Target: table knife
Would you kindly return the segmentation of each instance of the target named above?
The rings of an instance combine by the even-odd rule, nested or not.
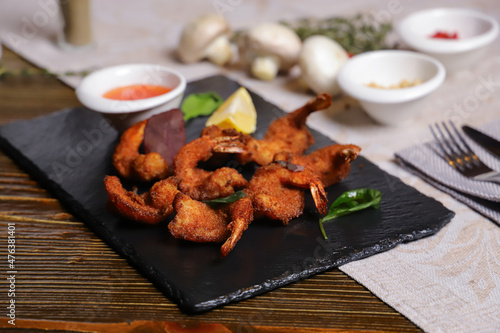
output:
[[[463,125],[462,129],[466,135],[482,147],[492,154],[499,158],[500,158],[500,141],[497,140],[467,125]]]

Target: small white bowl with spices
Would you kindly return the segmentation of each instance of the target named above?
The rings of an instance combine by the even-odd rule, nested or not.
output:
[[[77,97],[81,103],[89,109],[102,114],[120,133],[137,122],[147,119],[156,114],[179,107],[182,98],[186,87],[186,81],[183,75],[172,69],[164,66],[153,64],[124,64],[101,69],[94,72],[84,78],[76,90]]]
[[[344,64],[338,74],[338,83],[343,92],[358,100],[361,106],[369,116],[381,124],[390,125],[400,125],[408,123],[417,116],[426,97],[437,89],[443,82],[446,76],[444,66],[434,58],[415,52],[399,50],[381,50],[359,54],[353,57]]]
[[[479,63],[490,45],[497,37],[499,33],[499,25],[495,19],[478,11],[462,8],[436,8],[415,12],[402,19],[397,26],[397,31],[402,40],[413,49],[431,56],[442,62],[448,73],[452,73],[467,69]]]

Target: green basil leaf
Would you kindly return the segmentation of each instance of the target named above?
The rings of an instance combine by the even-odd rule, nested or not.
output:
[[[211,114],[222,104],[223,100],[217,93],[213,92],[207,92],[203,93],[194,93],[187,96],[184,100],[181,105],[181,109],[184,115],[184,120],[186,121],[190,119],[195,118],[199,116],[207,116]]]
[[[226,197],[211,200],[203,201],[206,203],[210,205],[225,204],[232,203],[242,198],[248,196],[242,191],[238,191]]]
[[[378,209],[379,207],[382,195],[380,191],[373,189],[364,188],[345,192],[338,197],[331,205],[327,215],[320,219],[320,229],[325,239],[328,239],[324,230],[323,223],[341,216],[345,215],[371,207]]]

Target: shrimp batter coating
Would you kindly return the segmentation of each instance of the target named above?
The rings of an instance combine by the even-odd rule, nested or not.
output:
[[[229,136],[233,137],[242,136],[242,134],[235,129],[233,128],[227,128],[223,129],[219,127],[216,125],[209,125],[211,126],[204,127],[201,132],[200,137],[204,136],[208,136],[212,138],[221,137],[229,137]]]
[[[229,148],[223,143],[221,143],[222,150],[229,149],[229,151],[230,152],[217,152],[213,148],[213,155],[208,161],[204,161],[203,166],[209,169],[214,170],[223,166],[232,164],[237,163],[236,159],[236,155],[230,153],[235,149],[235,145],[239,145],[243,147],[243,143],[231,142],[230,146]],[[222,129],[216,125],[210,125],[210,126],[203,128],[201,132],[200,137],[204,136],[208,136],[212,138],[221,137],[235,137],[234,141],[235,140],[239,140],[243,142],[243,134],[239,132],[233,128]]]
[[[288,153],[280,153],[275,156],[275,160],[283,160],[298,165],[304,166],[318,174],[325,188],[339,182],[349,175],[351,168],[350,162],[356,159],[361,149],[360,147],[350,144],[346,145],[334,144],[329,146],[316,150],[307,155],[292,155]]]
[[[203,202],[195,200],[180,192],[176,196],[173,204],[176,212],[174,219],[169,223],[168,228],[171,234],[176,238],[182,239],[195,242],[213,242],[224,243],[221,248],[221,255],[224,257],[232,250],[253,219],[252,207],[250,198],[246,197],[240,199],[230,204],[225,204],[215,208]]]
[[[181,179],[179,189],[184,193],[196,200],[209,200],[227,196],[231,194],[236,190],[246,187],[248,183],[246,179],[235,169],[227,167],[223,167],[210,172],[197,166],[200,161],[206,161],[213,156],[213,148],[217,145],[221,145],[225,147],[226,152],[232,152],[232,150],[237,144],[239,137],[212,137],[205,135],[192,141],[181,148],[174,159],[173,168],[175,176]]]
[[[327,197],[321,181],[318,175],[305,167],[298,166],[282,161],[277,161],[257,169],[248,186],[244,191],[252,200],[255,217],[266,217],[276,220],[281,220],[286,226],[291,219],[299,216],[303,213],[305,196],[304,189],[309,188],[317,208],[321,214],[325,214],[327,205]]]
[[[126,190],[122,185],[119,178],[115,176],[106,176],[104,180],[105,187],[108,193],[109,198],[109,202],[112,207],[117,213],[126,218],[148,224],[156,224],[165,219],[173,212],[173,208],[172,204],[176,194],[179,192],[177,188],[179,180],[173,176],[163,180],[156,182],[149,191],[140,195],[134,192]]]
[[[113,164],[115,168],[122,177],[148,182],[153,180],[164,179],[170,174],[169,166],[159,153],[154,152],[143,155],[139,153],[139,149],[142,143],[144,136],[144,131],[148,120],[144,120],[135,124],[129,128],[121,135],[119,143],[115,149],[113,156]]]
[[[272,122],[268,128],[262,140],[258,140],[248,135],[244,137],[246,141],[245,149],[239,154],[239,161],[243,164],[253,161],[260,165],[266,165],[272,162],[275,154],[282,152],[289,152],[292,154],[302,154],[316,141],[307,128],[306,123],[307,117],[313,112],[328,108],[332,102],[331,96],[325,93],[318,95],[300,108]]]

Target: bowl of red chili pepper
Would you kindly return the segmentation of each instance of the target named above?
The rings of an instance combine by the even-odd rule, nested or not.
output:
[[[156,114],[175,108],[179,106],[186,87],[186,81],[183,75],[170,68],[155,64],[125,64],[105,68],[95,71],[84,78],[76,90],[76,95],[80,102],[90,110],[101,113],[120,133],[135,123],[147,119]]]
[[[452,73],[467,69],[479,62],[489,46],[498,37],[499,29],[497,21],[491,17],[478,11],[462,8],[436,8],[414,12],[401,20],[397,26],[397,31],[402,40],[413,49],[431,56],[442,62],[446,69],[447,73]]]

